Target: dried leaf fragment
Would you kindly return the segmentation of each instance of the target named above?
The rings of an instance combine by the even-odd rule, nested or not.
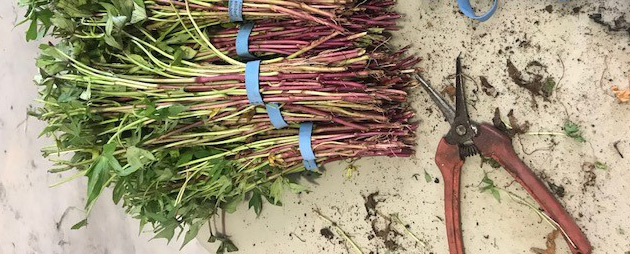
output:
[[[615,85],[614,84],[611,88],[611,89],[615,94],[616,98],[618,99],[620,103],[625,103],[630,102],[630,86],[628,89],[624,90],[619,89],[619,87]]]
[[[534,247],[530,249],[533,253],[538,254],[555,254],[556,252],[556,246],[555,241],[558,236],[559,236],[561,231],[557,229],[555,229],[555,230],[548,234],[547,237],[546,245],[546,249],[542,249]]]

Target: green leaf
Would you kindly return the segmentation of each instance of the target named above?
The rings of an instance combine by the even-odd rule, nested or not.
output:
[[[500,192],[495,188],[493,188],[492,190],[491,188],[491,193],[495,199],[499,202],[501,202]]]
[[[113,23],[114,28],[116,28],[118,32],[119,31],[126,25],[127,21],[127,17],[125,16],[113,16],[115,17],[111,17],[111,19]]]
[[[174,222],[170,222],[163,227],[153,238],[154,239],[158,239],[162,238],[167,240],[170,244],[170,242],[174,235],[175,231],[176,227],[177,229],[178,224],[175,220]]]
[[[60,16],[55,16],[51,18],[51,21],[54,26],[60,29],[65,30],[70,32],[74,31],[76,27],[76,23],[74,22],[70,19]]]
[[[231,200],[225,204],[224,208],[227,213],[233,213],[235,212],[238,205],[243,201],[243,197],[239,195],[240,196],[235,197]]]
[[[594,164],[595,168],[603,170],[608,170],[608,166],[604,163],[599,161],[596,161]]]
[[[201,226],[202,226],[204,222],[203,220],[199,220],[199,221],[190,225],[189,229],[186,233],[181,247],[180,246],[180,250],[192,240],[197,236]]]
[[[570,137],[579,142],[586,142],[585,138],[582,135],[578,125],[570,120],[566,120],[564,124],[563,129],[566,135]]]
[[[112,47],[123,50],[121,45],[118,41],[117,39],[110,35],[108,35],[106,34],[103,38],[106,43],[107,44]]]
[[[186,152],[180,156],[176,164],[177,165],[179,166],[183,164],[187,163],[191,161],[193,157],[193,153],[192,151],[188,151]]]
[[[140,22],[146,19],[147,18],[147,14],[145,9],[144,7],[144,3],[141,4],[143,5],[140,5],[134,0],[133,6],[134,4],[134,10],[133,10],[130,23],[133,24]]]
[[[276,204],[282,200],[284,192],[284,181],[282,177],[278,177],[273,183],[270,188],[270,196],[271,196],[273,200],[272,204]]]
[[[294,183],[289,183],[288,186],[291,191],[296,194],[302,193],[303,192],[309,192],[309,189],[307,187]]]
[[[187,108],[187,107],[180,104],[174,104],[169,107],[168,108],[168,115],[171,116],[176,116],[182,112],[188,109]]]
[[[260,215],[262,208],[262,199],[260,191],[256,190],[252,193],[252,196],[249,201],[249,204],[248,208],[250,209],[253,207],[256,214],[258,216]]]
[[[26,39],[27,41],[36,40],[38,37],[38,30],[37,21],[36,19],[32,19],[29,27],[26,33]]]
[[[71,227],[72,230],[76,230],[81,228],[87,226],[88,222],[87,224],[87,219],[85,219],[75,224]]]
[[[88,184],[87,195],[88,197],[86,207],[88,207],[97,199],[101,192],[104,186],[105,181],[109,174],[109,162],[107,157],[101,155],[95,164],[94,163],[87,174],[88,178]]]
[[[116,184],[113,190],[113,194],[112,197],[114,204],[118,204],[124,194],[126,190],[124,181],[123,180],[119,180]]]
[[[425,170],[424,169],[424,173],[425,181],[428,183],[432,182],[433,179],[431,175]]]
[[[188,60],[192,59],[196,56],[198,52],[194,49],[190,47],[186,46],[180,46],[181,51],[182,49],[183,54],[182,58]]]
[[[105,34],[111,36],[113,31],[114,26],[114,22],[113,17],[114,16],[108,15],[108,17],[106,21],[105,32]]]

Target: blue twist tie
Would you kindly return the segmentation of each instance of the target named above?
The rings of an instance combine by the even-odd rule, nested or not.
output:
[[[245,83],[247,95],[250,104],[257,105],[265,105],[261,95],[260,91],[259,80],[260,64],[260,60],[255,61],[251,61],[246,63],[245,72]],[[281,113],[279,105],[274,103],[270,103],[265,106],[267,111],[268,116],[274,128],[279,129],[286,127],[287,123],[285,122]]]
[[[474,11],[470,4],[469,0],[457,0],[460,9],[464,14],[465,15],[472,19],[477,20],[482,22],[486,21],[493,15],[497,8],[498,0],[494,0],[494,1],[493,5],[489,11],[481,16],[476,16]]]
[[[301,155],[303,159],[303,163],[306,169],[310,171],[315,171],[313,170],[319,169],[315,160],[316,159],[311,145],[311,137],[313,126],[313,122],[304,122],[300,124],[299,135],[299,148]]]
[[[242,0],[229,0],[228,5],[228,14],[231,22],[238,22],[243,21],[242,10],[243,4]]]
[[[259,82],[260,60],[251,61],[246,63],[245,72],[245,83],[247,94],[248,99],[250,104],[259,105],[264,105],[262,97],[260,93]]]
[[[244,22],[240,27],[237,34],[236,41],[236,52],[238,56],[245,60],[251,60],[257,58],[249,52],[249,37],[254,26],[254,22]]]
[[[267,112],[270,121],[274,127],[274,128],[279,129],[286,127],[288,125],[283,118],[283,117],[280,110],[280,106],[274,103],[270,103],[265,105]]]

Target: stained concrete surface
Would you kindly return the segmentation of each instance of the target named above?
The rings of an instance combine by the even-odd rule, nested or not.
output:
[[[565,119],[570,119],[580,125],[588,142],[580,143],[562,136],[520,135],[514,142],[517,152],[544,181],[563,186],[566,193],[560,199],[592,242],[595,253],[626,253],[630,251],[630,199],[626,196],[630,189],[630,104],[618,104],[607,89],[613,84],[627,89],[630,72],[630,36],[626,33],[610,31],[589,19],[588,14],[602,13],[606,21],[630,13],[630,2],[624,0],[608,1],[500,1],[499,10],[489,22],[479,24],[459,15],[454,1],[400,0],[396,9],[405,16],[400,21],[402,29],[395,33],[394,45],[412,45],[411,51],[424,59],[419,65],[425,71],[422,75],[440,89],[454,83],[448,76],[454,73],[454,59],[461,51],[466,73],[479,82],[478,76],[486,76],[499,94],[495,97],[486,95],[473,81],[468,82],[471,115],[478,120],[490,120],[496,107],[502,108],[503,118],[511,108],[519,122],[531,122],[530,132],[560,132]],[[288,194],[282,208],[266,205],[258,218],[243,204],[237,212],[226,216],[225,233],[231,237],[242,253],[356,253],[332,227],[332,237],[325,231],[331,226],[312,211],[317,209],[341,226],[365,253],[447,253],[443,213],[441,175],[432,160],[438,140],[448,127],[425,93],[419,89],[412,93],[412,104],[419,115],[418,146],[416,156],[408,159],[384,158],[363,159],[354,163],[359,170],[348,180],[345,176],[346,163],[327,164],[325,173],[313,184],[304,182],[313,192],[299,196]],[[12,28],[20,12],[10,0],[0,4],[0,28],[4,37],[0,41],[0,217],[0,253],[177,253],[180,245],[159,240],[149,241],[151,234],[138,234],[138,222],[124,215],[122,209],[112,204],[107,194],[96,203],[88,228],[77,231],[68,229],[81,218],[81,209],[85,198],[84,180],[76,181],[54,188],[46,187],[63,177],[45,173],[50,163],[40,157],[39,149],[52,141],[36,137],[45,124],[26,118],[26,109],[36,97],[36,89],[30,80],[35,73],[34,60],[37,54],[37,43],[24,41],[24,27]],[[501,187],[525,198],[526,193],[505,171],[481,164],[480,158],[470,158],[464,168],[462,178],[462,213],[465,245],[469,253],[531,253],[531,247],[545,248],[546,235],[553,230],[530,209],[513,201],[503,193],[500,203],[490,194],[478,191],[484,172]],[[545,76],[552,77],[560,86],[548,100],[533,96],[510,79],[506,65],[509,58],[519,70],[534,60],[547,67]],[[389,237],[377,237],[371,223],[376,218],[375,231],[381,231],[387,223],[381,215],[366,218],[365,197],[378,190],[376,210],[385,215],[395,212],[427,246],[419,245],[397,224]],[[205,227],[198,238],[179,253],[213,253],[218,245],[207,243],[209,229]],[[558,253],[567,253],[566,243],[558,238]],[[597,161],[606,163],[608,170],[588,167]],[[393,241],[398,248],[394,252],[386,249]],[[612,145],[618,141],[618,149],[626,158],[621,157]],[[425,172],[436,180],[426,183]],[[478,0],[480,7],[491,2]]]

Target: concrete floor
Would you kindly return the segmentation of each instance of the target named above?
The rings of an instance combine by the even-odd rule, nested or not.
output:
[[[495,99],[478,90],[472,82],[468,82],[471,115],[478,120],[490,120],[495,107],[501,107],[504,116],[512,108],[518,121],[531,123],[530,131],[560,131],[565,118],[581,124],[587,143],[579,143],[561,136],[522,135],[515,140],[516,150],[533,170],[547,181],[564,186],[566,194],[560,199],[584,230],[594,247],[594,253],[630,253],[630,199],[626,196],[630,191],[630,104],[618,104],[607,89],[613,84],[627,89],[630,72],[630,36],[626,33],[612,33],[588,18],[588,14],[602,12],[607,20],[630,13],[630,2],[623,0],[599,1],[500,1],[499,10],[490,21],[480,24],[458,15],[454,1],[414,0],[399,0],[398,11],[406,15],[401,21],[402,30],[395,34],[394,45],[412,45],[412,51],[425,59],[418,65],[426,70],[423,76],[441,88],[453,83],[447,76],[454,73],[454,59],[461,51],[466,74],[475,77],[486,76],[499,93]],[[416,157],[408,159],[379,158],[358,160],[358,171],[351,179],[345,179],[345,163],[330,165],[316,184],[305,183],[313,192],[303,195],[287,195],[284,207],[265,206],[259,219],[243,204],[237,212],[226,217],[226,231],[243,253],[354,253],[333,229],[332,240],[322,236],[322,229],[331,226],[312,211],[316,208],[339,224],[366,253],[447,253],[443,216],[442,183],[425,182],[424,172],[441,181],[440,173],[432,161],[437,143],[448,127],[426,95],[418,89],[411,98],[421,120]],[[82,217],[79,209],[71,209],[63,216],[68,207],[80,207],[84,204],[85,182],[81,180],[50,189],[48,185],[62,177],[45,173],[50,164],[40,157],[38,149],[51,141],[35,138],[45,125],[33,119],[26,119],[26,109],[36,97],[36,90],[30,81],[35,72],[34,59],[37,54],[37,43],[23,40],[25,26],[13,28],[14,21],[19,18],[13,1],[4,1],[0,6],[0,29],[4,37],[0,42],[0,223],[0,253],[177,253],[180,245],[159,240],[149,241],[151,234],[138,234],[137,221],[126,217],[121,209],[113,205],[106,194],[94,208],[89,227],[78,231],[68,229]],[[531,253],[530,247],[545,247],[546,235],[553,230],[531,210],[511,200],[504,193],[499,203],[489,194],[479,192],[479,184],[485,171],[500,186],[524,197],[527,193],[502,170],[480,165],[479,157],[468,160],[462,176],[462,204],[465,244],[469,253]],[[365,220],[364,196],[377,191],[377,210],[384,214],[396,213],[428,247],[421,247],[406,233],[391,238],[399,247],[398,251],[387,252],[383,237],[374,237],[371,219]],[[535,106],[528,91],[517,86],[508,76],[506,65],[508,58],[521,70],[533,59],[546,66],[547,74],[559,82],[560,87],[548,102],[537,96]],[[206,247],[212,254],[218,245],[206,243],[208,234],[206,226],[198,238],[179,253],[204,253]],[[608,170],[592,169],[583,165],[598,161],[606,163]],[[558,239],[558,253],[567,253],[565,241]],[[384,222],[381,217],[375,225],[382,230]],[[616,141],[624,160],[612,146]],[[403,227],[394,226],[400,233]]]

